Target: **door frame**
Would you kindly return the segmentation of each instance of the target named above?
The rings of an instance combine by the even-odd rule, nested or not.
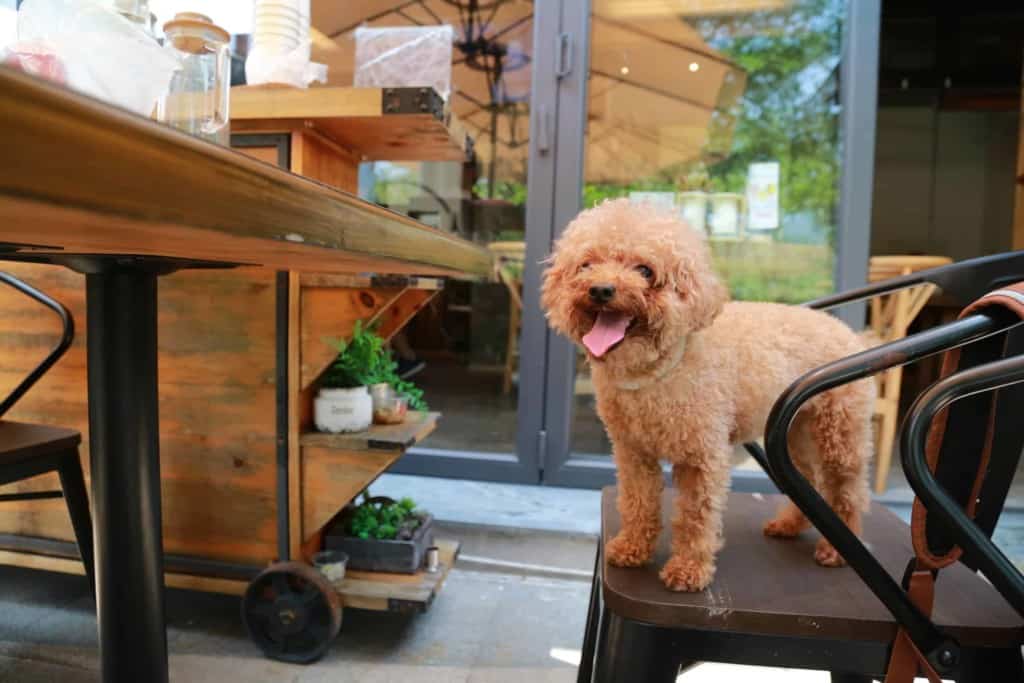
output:
[[[534,56],[531,64],[530,137],[527,182],[526,224],[526,252],[523,277],[523,311],[520,338],[519,387],[517,405],[516,454],[425,448],[413,448],[389,470],[395,473],[474,479],[514,483],[540,484],[545,448],[545,401],[550,336],[539,303],[540,280],[543,260],[549,252],[554,232],[554,213],[556,202],[557,152],[561,149],[558,131],[565,130],[556,125],[559,103],[558,60],[566,55],[555,49],[537,49],[538,46],[559,46],[564,0],[534,0],[533,33]]]
[[[868,265],[878,81],[878,55],[881,15],[880,0],[847,0],[840,53],[840,192],[834,280],[839,291],[866,283]],[[569,341],[548,331],[546,406],[541,431],[546,448],[539,459],[543,484],[596,489],[614,483],[615,469],[610,457],[575,456],[571,451],[571,433],[575,372],[575,349]],[[580,210],[584,164],[584,128],[586,121],[590,39],[590,0],[564,0],[561,31],[580,38],[573,41],[579,50],[574,64],[580,65],[558,83],[558,130],[579,130],[582,134],[558,136],[555,205],[553,209],[554,239]],[[741,491],[768,492],[776,489],[764,472],[733,470],[732,488]],[[863,325],[863,305],[838,310],[838,316],[856,327]]]

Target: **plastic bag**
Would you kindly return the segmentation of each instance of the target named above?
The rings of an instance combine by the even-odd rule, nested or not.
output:
[[[18,14],[18,43],[8,48],[4,61],[14,63],[24,70],[38,75],[59,77],[63,70],[63,82],[73,89],[146,116],[151,116],[157,100],[165,92],[179,61],[141,28],[108,7],[91,0],[24,0]]]
[[[66,70],[63,62],[49,47],[42,43],[25,41],[16,43],[0,50],[0,64],[19,70],[30,75],[62,85],[66,84],[67,78]]]
[[[433,87],[443,99],[447,100],[451,90],[452,54],[454,32],[450,24],[421,27],[403,27],[357,28],[354,33],[356,43],[355,54],[356,67],[354,85],[358,87]]]
[[[314,81],[325,83],[327,79],[327,65],[309,62],[311,47],[311,41],[307,39],[290,52],[282,54],[262,46],[257,39],[247,56],[245,65],[246,83],[250,85],[267,84],[285,84],[304,88]]]

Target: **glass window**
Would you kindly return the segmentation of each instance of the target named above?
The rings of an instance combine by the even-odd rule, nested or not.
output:
[[[839,176],[838,83],[841,26],[846,3],[835,0],[593,0],[583,203],[586,208],[608,197],[628,197],[637,202],[652,202],[677,212],[707,237],[718,270],[736,299],[799,303],[832,291]],[[611,450],[596,418],[585,362],[580,361],[575,389],[573,451],[585,454],[606,454]]]

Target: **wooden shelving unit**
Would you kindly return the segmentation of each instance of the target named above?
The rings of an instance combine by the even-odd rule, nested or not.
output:
[[[232,262],[229,270],[185,270],[160,278],[158,307],[163,541],[167,586],[241,595],[260,570],[286,559],[308,564],[327,523],[356,495],[436,426],[438,413],[412,413],[404,425],[374,428],[359,436],[310,434],[317,381],[337,353],[324,339],[348,337],[357,321],[374,324],[385,339],[396,333],[442,289],[445,277],[485,278],[492,268],[487,250],[356,198],[358,163],[365,158],[462,160],[469,149],[465,133],[431,90],[328,88],[294,91],[244,89],[233,92],[232,151],[29,78],[0,70],[0,117],[18,143],[7,147],[0,169],[0,218],[6,239],[31,257],[53,253],[39,235],[60,235],[67,254],[117,254],[119,235],[146,235],[147,255]],[[89,476],[84,275],[30,261],[4,267],[65,304],[79,323],[76,344],[12,411],[10,418],[71,427],[84,433],[83,462]],[[62,502],[42,500],[0,506],[0,563],[78,573],[82,570]],[[370,609],[422,609],[431,603],[455,560],[459,544],[439,541],[442,572],[411,575],[351,573],[340,595],[345,605]],[[6,290],[0,293],[0,333],[19,343],[0,372],[6,379],[20,378],[48,348],[53,332],[49,314]],[[230,259],[246,236],[258,236],[260,267]],[[4,492],[56,488],[54,477],[42,477],[4,488]]]

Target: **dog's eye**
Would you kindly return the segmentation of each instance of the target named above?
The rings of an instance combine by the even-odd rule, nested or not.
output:
[[[635,270],[643,276],[646,280],[652,280],[654,276],[654,273],[650,267],[641,264],[636,266]]]
[[[582,271],[589,269],[591,264],[588,262],[584,262],[579,266],[579,270]]]

